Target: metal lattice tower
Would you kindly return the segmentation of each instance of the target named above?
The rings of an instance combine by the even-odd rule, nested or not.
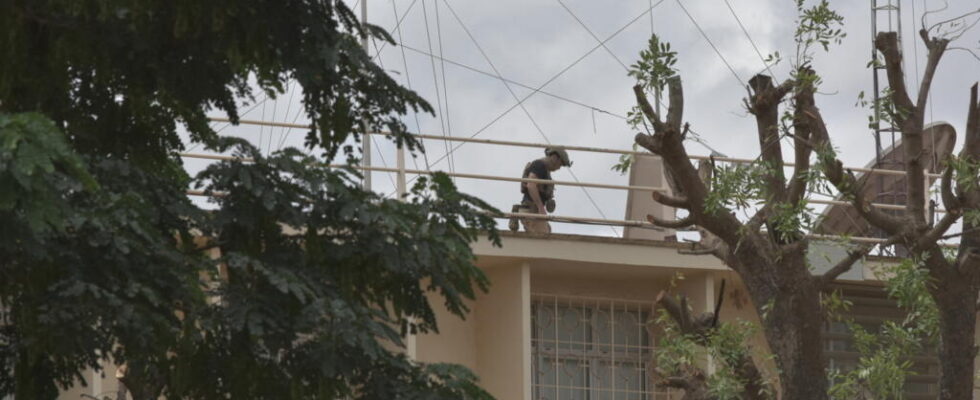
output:
[[[895,135],[898,130],[893,126],[883,126],[880,117],[880,107],[884,89],[881,84],[881,73],[886,71],[884,64],[877,62],[879,57],[873,41],[880,32],[896,32],[898,36],[898,42],[900,46],[902,42],[901,7],[901,0],[871,0],[871,27],[872,31],[871,40],[872,59],[877,61],[872,65],[873,83],[873,108],[872,124],[876,147],[876,167],[882,168],[887,161],[882,159],[882,154],[886,146],[895,144]],[[891,144],[882,144],[882,133],[889,133]],[[887,76],[884,81],[887,82]]]
[[[883,87],[882,83],[888,84],[886,68],[876,49],[875,40],[880,32],[896,32],[900,49],[902,44],[901,0],[871,0],[871,28],[872,73],[873,90],[872,101],[873,110],[871,123],[876,147],[874,168],[893,169],[903,169],[904,161],[904,156],[901,151],[894,151],[897,143],[895,135],[900,131],[887,121],[881,121],[882,104],[885,99],[887,86]],[[879,188],[875,200],[880,203],[901,205],[907,202],[907,194],[902,185],[897,187],[888,188],[884,174],[869,178],[877,180],[873,185]],[[899,255],[903,250],[896,247],[892,247],[879,249],[883,254],[892,255]],[[886,237],[884,232],[874,229],[874,233],[868,236]]]

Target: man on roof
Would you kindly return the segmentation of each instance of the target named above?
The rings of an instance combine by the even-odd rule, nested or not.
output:
[[[547,215],[548,211],[554,211],[554,185],[536,182],[521,182],[521,192],[523,196],[522,202],[513,208],[513,212]],[[522,178],[546,180],[551,180],[551,172],[558,170],[563,166],[568,167],[572,164],[566,151],[560,148],[545,148],[545,157],[529,162],[523,171]],[[551,233],[551,228],[547,220],[532,218],[519,218],[526,232],[541,233]],[[516,218],[511,218],[509,228],[513,231],[518,231],[518,223]]]

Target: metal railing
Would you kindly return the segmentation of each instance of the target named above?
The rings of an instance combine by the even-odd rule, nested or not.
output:
[[[414,134],[418,139],[441,140],[454,142],[517,147],[539,148],[560,147],[568,151],[574,151],[623,155],[638,155],[656,157],[648,152],[584,146],[558,146],[551,144],[419,134]],[[546,183],[562,186],[667,193],[670,189],[666,187],[631,185],[620,185],[601,183],[535,179],[504,176],[442,171],[446,175],[457,178],[496,181]],[[549,215],[505,212],[494,216],[501,218],[517,218],[540,219],[558,222],[607,225],[661,229],[648,221],[595,218],[561,215]],[[330,167],[350,167],[371,172],[387,172],[396,174],[398,178],[396,189],[399,196],[406,193],[406,175],[429,175],[433,171],[406,168],[404,164],[404,150],[399,148],[398,167],[358,166],[334,164]],[[240,119],[238,124],[245,125],[305,129],[310,129],[309,125]],[[181,157],[194,159],[217,160],[227,160],[238,159],[248,162],[249,159],[223,155],[198,153],[180,153]],[[690,155],[691,160],[710,160],[718,162],[749,164],[757,161],[752,159]],[[871,168],[846,168],[852,171],[870,174],[905,176],[906,171]],[[822,199],[808,199],[809,203],[827,205],[852,206],[851,202]],[[870,237],[848,237],[851,242],[872,243],[886,243],[885,239]],[[905,210],[906,206],[893,204],[871,203],[870,206],[886,210]],[[927,191],[931,184],[930,179],[942,176],[925,170],[925,184]],[[221,122],[232,123],[228,118],[209,118],[213,122]],[[188,195],[205,196],[204,191],[187,191]],[[833,236],[813,234],[815,238],[830,238]],[[794,163],[786,162],[784,168],[795,167]],[[384,132],[370,132],[370,134],[387,134]],[[936,213],[942,213],[946,210],[936,209]]]

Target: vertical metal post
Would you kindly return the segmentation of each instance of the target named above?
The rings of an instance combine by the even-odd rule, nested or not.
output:
[[[397,188],[396,188],[399,199],[403,199],[407,192],[406,176],[405,157],[405,150],[403,146],[399,145],[397,149],[397,170],[398,168],[397,177]]]
[[[368,131],[368,127],[365,120],[362,124],[362,166],[371,168],[371,137]],[[367,0],[361,0],[361,23],[362,25],[361,44],[366,54],[369,52],[369,47],[366,27],[367,21]],[[365,190],[372,190],[372,172],[366,169],[362,171],[364,175],[363,184]]]
[[[932,217],[931,214],[930,198],[929,191],[931,186],[930,177],[930,172],[928,168],[924,168],[923,171],[924,199],[923,197],[924,205],[923,210],[925,214],[925,220],[930,221]],[[934,148],[933,151],[937,151]]]

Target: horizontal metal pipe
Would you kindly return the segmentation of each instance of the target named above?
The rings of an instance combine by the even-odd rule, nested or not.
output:
[[[574,186],[591,187],[607,189],[668,192],[666,188],[662,188],[647,186],[617,185],[573,182],[569,181],[559,181],[524,178],[503,177],[487,175],[452,172],[444,172],[449,176],[464,178],[519,182],[530,182]],[[251,163],[252,159],[231,156],[187,153],[182,153],[181,157],[220,160],[233,160],[237,159]],[[367,167],[358,165],[353,167],[357,169],[379,172],[399,172],[398,168],[384,167]],[[836,200],[830,200],[810,199],[811,203],[819,204],[852,206],[850,202]],[[871,206],[883,209],[904,210],[905,206],[892,204],[872,203]],[[415,174],[430,174],[430,171],[411,169],[406,169],[404,173]],[[347,165],[330,165],[336,168],[344,167]],[[935,210],[940,213],[946,210]]]
[[[547,220],[556,222],[600,224],[622,226],[650,228],[660,230],[664,229],[646,221],[630,220],[618,220],[595,218],[552,215],[529,213],[517,213],[503,212],[499,213],[485,212],[481,212],[496,218],[510,218],[514,217],[518,218],[539,219]],[[829,240],[841,240],[858,243],[885,243],[889,240],[879,238],[865,237],[847,237],[830,235],[814,234],[808,234],[807,237],[812,239]],[[227,194],[220,191],[209,196],[203,191],[199,190],[187,190],[186,194],[194,196],[211,197],[221,197]],[[958,247],[957,243],[940,243],[945,247]]]
[[[654,192],[652,191],[667,192],[666,188],[647,186],[639,186],[619,185],[552,180],[524,178],[504,177],[488,175],[453,172],[445,172],[446,175],[455,177],[475,179],[517,182],[528,182],[569,186],[576,186],[609,189],[644,191]],[[182,153],[180,157],[193,158],[197,158],[217,160],[240,160],[246,162],[251,162],[251,159],[231,156],[213,155],[203,155],[188,153]],[[351,167],[362,170],[381,172],[399,172],[399,168],[385,167],[378,167],[374,166],[370,167],[357,165]],[[412,169],[405,169],[404,172],[409,174],[424,175],[431,174],[431,171]],[[342,164],[333,164],[329,167],[336,168],[348,167],[348,165]]]
[[[495,213],[486,211],[480,213],[497,218],[516,218],[539,219],[547,220],[557,222],[597,224],[648,228],[658,230],[664,229],[659,227],[646,221],[632,220],[617,220],[596,218],[538,214],[532,213],[513,213],[505,212]],[[185,193],[192,196],[207,197],[222,197],[228,195],[223,192],[217,192],[209,195],[200,190],[187,190]]]
[[[591,147],[558,145],[543,143],[535,143],[459,137],[422,134],[412,134],[417,137],[434,140],[444,140],[458,142],[537,148],[560,147],[567,150],[619,154],[641,155],[659,157],[646,151],[638,151]],[[250,125],[308,129],[310,125],[248,120],[241,119],[239,124]],[[744,163],[752,163],[757,160],[731,157],[716,157],[696,155],[689,155],[689,158],[697,160],[711,160],[723,162]],[[905,171],[869,168],[852,167],[847,169],[857,172],[876,174],[901,176],[906,174]],[[216,122],[231,122],[226,118],[215,118],[209,120]],[[391,133],[378,131],[369,133],[385,135]],[[794,163],[787,163],[783,167],[795,167]],[[939,177],[939,174],[928,174],[932,177]]]

